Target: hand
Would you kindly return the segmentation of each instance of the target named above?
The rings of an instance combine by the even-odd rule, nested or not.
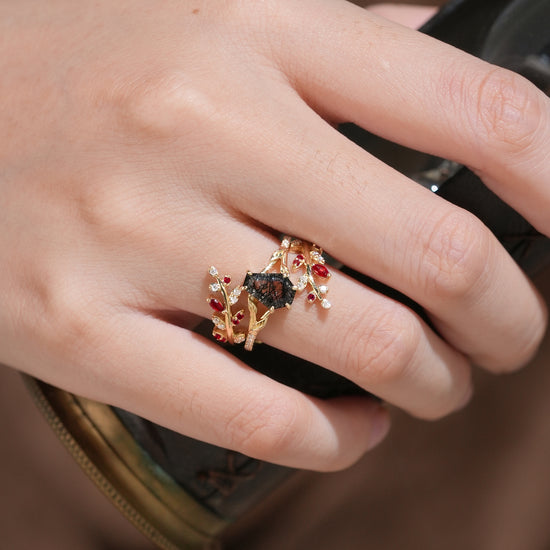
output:
[[[313,241],[346,264],[405,293],[426,308],[438,335],[409,309],[336,272],[330,281],[331,312],[321,317],[298,299],[290,311],[274,315],[261,335],[267,343],[338,372],[387,401],[423,418],[437,418],[463,406],[471,396],[471,363],[499,373],[521,367],[535,351],[545,330],[546,308],[531,284],[479,220],[435,196],[347,141],[333,126],[349,120],[396,142],[467,164],[539,229],[550,235],[550,165],[545,151],[550,135],[550,101],[522,78],[496,68],[427,37],[341,1],[185,2],[97,1],[92,4],[57,1],[4,2],[1,7],[0,90],[0,264],[0,361],[73,392],[118,406],[185,434],[265,460],[297,467],[331,471],[351,464],[382,438],[388,428],[388,413],[368,399],[346,397],[322,402],[281,385],[251,370],[215,344],[184,328],[191,317],[208,317],[208,266],[213,265],[236,278],[263,267],[277,244],[277,231]]]
[[[442,5],[445,1],[440,1],[432,0],[431,5],[418,5],[413,3],[407,4],[402,2],[396,3],[373,3],[367,2],[369,12],[414,29],[418,29],[438,11],[435,5]],[[360,6],[365,2],[359,2]]]

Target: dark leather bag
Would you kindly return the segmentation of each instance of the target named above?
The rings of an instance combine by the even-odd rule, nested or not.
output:
[[[263,499],[294,472],[290,469],[261,462],[242,455],[187,438],[127,412],[81,398],[35,380],[28,379],[29,386],[50,424],[87,474],[126,516],[134,524],[162,549],[215,548],[225,528]],[[452,0],[422,30],[473,54],[518,71],[548,92],[550,83],[550,0]],[[528,222],[486,188],[480,180],[466,168],[447,161],[405,149],[371,135],[353,125],[343,125],[341,131],[364,148],[447,200],[471,211],[490,228],[522,268],[530,275],[534,275],[550,263],[550,241],[533,229]],[[243,352],[237,347],[231,350],[254,368],[302,391],[324,398],[338,395],[364,393],[361,389],[335,374],[266,346],[256,346],[253,352]],[[343,267],[344,271],[366,284],[399,299],[422,314],[420,308],[405,297],[362,275]],[[209,335],[211,327],[209,322],[197,330]]]

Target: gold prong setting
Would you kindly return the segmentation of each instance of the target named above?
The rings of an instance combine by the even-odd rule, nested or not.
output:
[[[212,334],[219,343],[239,344],[244,342],[246,350],[252,350],[258,334],[265,326],[272,313],[279,308],[290,308],[297,294],[306,291],[306,302],[312,304],[318,302],[325,311],[332,307],[326,296],[329,290],[326,282],[332,277],[319,246],[286,236],[282,239],[280,246],[272,255],[266,267],[259,273],[248,272],[243,283],[230,290],[231,277],[220,275],[216,267],[210,266],[209,273],[215,280],[208,286],[211,294],[219,294],[219,298],[211,295],[207,301],[213,310],[212,319],[214,326]],[[239,327],[246,316],[244,307],[232,312],[232,307],[238,304],[243,292],[247,294],[248,318],[248,330],[243,330]],[[291,273],[300,273],[296,282],[291,282]],[[258,306],[261,303],[265,311],[259,317]],[[292,259],[289,266],[289,255]]]

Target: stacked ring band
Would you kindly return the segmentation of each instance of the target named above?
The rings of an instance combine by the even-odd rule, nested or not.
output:
[[[219,297],[209,296],[207,300],[214,312],[212,316],[214,338],[221,343],[238,344],[243,343],[246,350],[251,351],[259,333],[265,326],[269,318],[276,309],[290,308],[297,294],[307,291],[306,301],[311,304],[317,302],[325,309],[330,309],[331,305],[326,296],[328,289],[325,283],[332,276],[325,264],[322,249],[313,244],[289,237],[285,237],[277,250],[273,253],[267,266],[259,273],[247,272],[242,284],[230,289],[232,280],[230,276],[222,276],[214,266],[210,267],[209,273],[214,279],[209,288],[212,293],[216,293]],[[248,328],[244,329],[246,313],[245,308],[238,305],[244,295],[247,295]],[[294,283],[291,279],[293,274],[299,275]]]

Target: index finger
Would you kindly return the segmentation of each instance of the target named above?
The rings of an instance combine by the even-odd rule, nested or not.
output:
[[[289,35],[280,37],[287,67],[291,67],[291,78],[306,101],[324,116],[335,121],[349,121],[390,140],[465,164],[481,175],[486,183],[542,232],[550,235],[550,186],[544,184],[550,177],[550,164],[546,150],[550,137],[550,101],[543,93],[521,76],[478,59],[434,39],[376,16],[348,3],[331,2],[322,4],[309,0],[292,6],[292,14],[278,28]],[[290,34],[297,32],[296,25],[315,9],[315,24],[299,30],[307,47],[293,49]]]

